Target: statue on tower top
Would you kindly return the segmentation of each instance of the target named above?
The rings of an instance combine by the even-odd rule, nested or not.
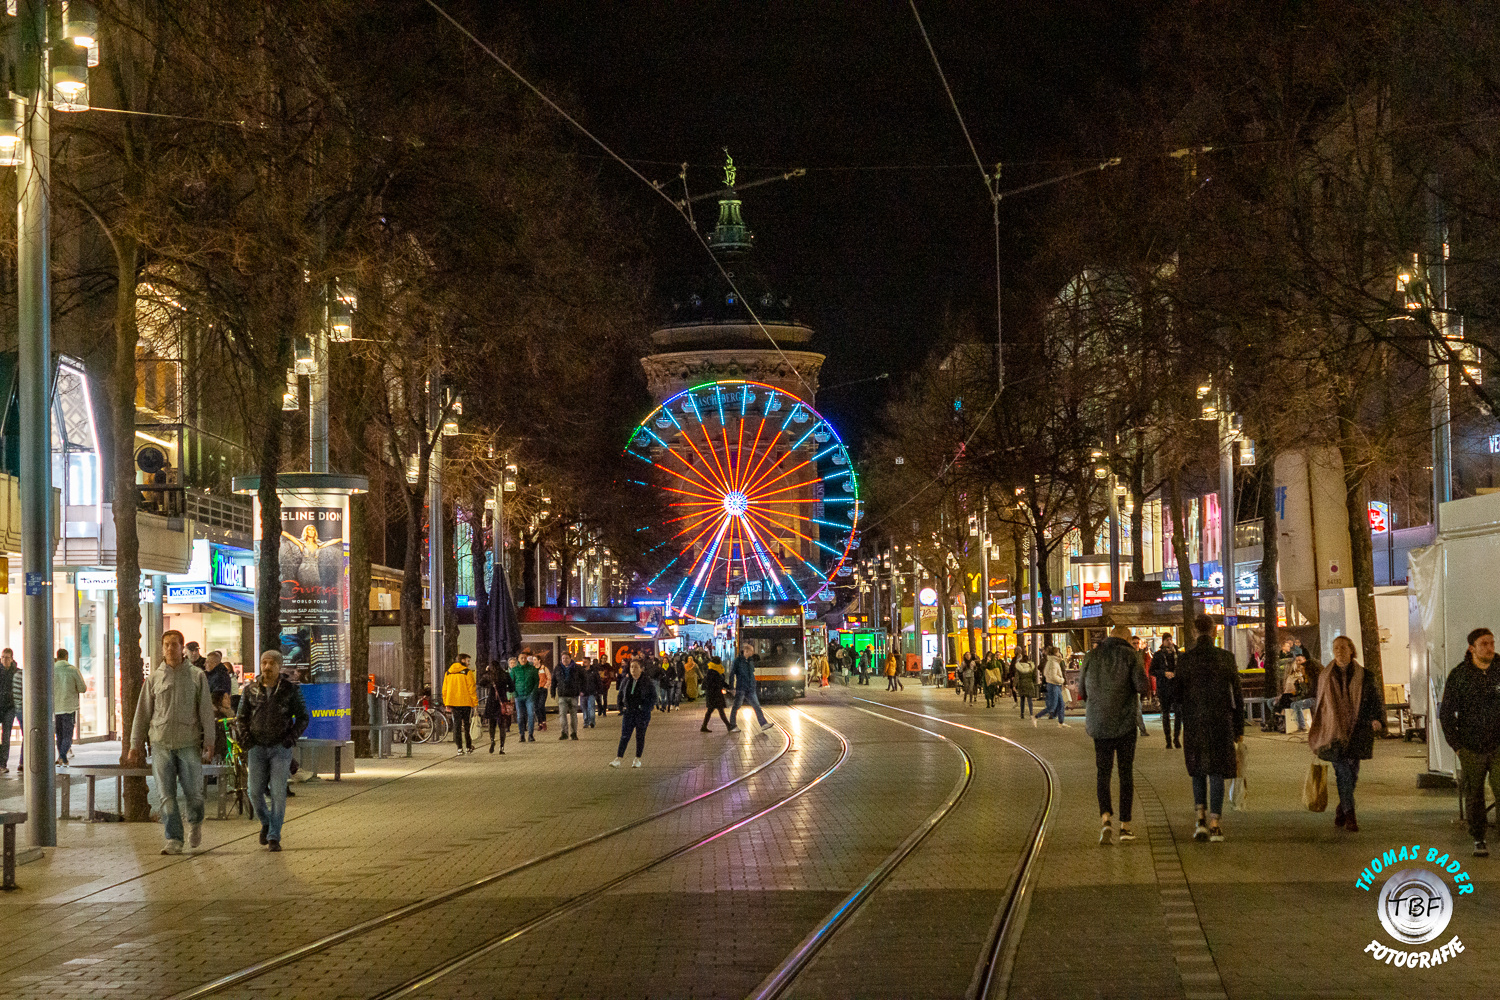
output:
[[[724,169],[725,183],[727,187],[733,188],[736,183],[736,168],[727,148],[725,147],[726,164]]]

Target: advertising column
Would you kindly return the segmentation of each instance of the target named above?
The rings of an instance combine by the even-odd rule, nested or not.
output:
[[[305,736],[309,739],[348,741],[351,722],[348,646],[348,572],[347,497],[325,495],[309,506],[307,495],[283,494],[279,546],[281,578],[280,606],[281,646],[286,666],[300,682],[311,721]]]

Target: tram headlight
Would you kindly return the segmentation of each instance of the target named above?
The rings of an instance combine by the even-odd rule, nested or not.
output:
[[[797,677],[801,675],[803,669],[801,665],[792,665],[790,668],[790,675],[793,677]]]

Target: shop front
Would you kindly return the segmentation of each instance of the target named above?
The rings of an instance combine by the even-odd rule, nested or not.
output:
[[[164,628],[180,631],[187,642],[198,642],[202,656],[218,649],[237,676],[253,661],[255,598],[255,565],[252,551],[199,538],[194,540],[192,561],[186,574],[167,574],[163,612]]]

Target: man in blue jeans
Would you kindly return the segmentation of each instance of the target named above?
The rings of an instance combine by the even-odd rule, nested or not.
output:
[[[281,677],[282,655],[277,649],[262,653],[257,683],[248,685],[242,693],[236,719],[237,738],[248,750],[249,797],[256,816],[261,820],[260,842],[272,852],[281,851],[281,834],[285,813],[287,790],[293,746],[307,728],[310,718],[298,685]]]
[[[160,810],[166,841],[162,855],[182,854],[184,833],[178,800],[179,790],[188,803],[189,847],[199,847],[204,813],[204,791],[202,765],[211,759],[215,736],[213,708],[206,674],[186,660],[183,634],[175,629],[163,633],[163,658],[142,686],[132,726],[127,763],[138,767],[143,765],[148,734],[152,749],[152,772],[161,801]]]
[[[759,700],[754,670],[754,662],[751,658],[754,654],[754,646],[748,642],[741,646],[741,654],[734,658],[731,670],[730,681],[734,689],[735,695],[730,715],[730,732],[738,732],[737,717],[739,709],[747,702],[752,706],[762,730],[769,730],[774,726],[765,716]]]
[[[539,683],[539,672],[529,657],[520,657],[512,656],[509,661],[512,680],[514,684],[514,699],[518,732],[520,742],[535,742],[536,715],[534,710],[536,693]]]

